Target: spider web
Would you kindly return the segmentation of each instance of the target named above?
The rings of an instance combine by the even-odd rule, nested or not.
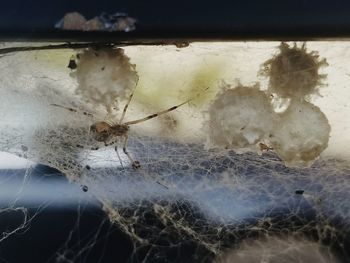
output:
[[[77,51],[40,51],[9,54],[0,58],[1,75],[0,88],[1,108],[0,150],[58,169],[71,181],[82,186],[102,203],[104,210],[112,221],[133,240],[135,249],[130,261],[159,262],[184,244],[195,244],[197,251],[190,261],[245,262],[250,259],[254,262],[278,262],[281,256],[292,262],[309,258],[300,247],[300,242],[318,252],[326,247],[330,250],[316,255],[327,262],[338,262],[333,250],[341,249],[345,258],[349,256],[344,248],[347,241],[350,219],[348,144],[350,140],[347,135],[349,124],[347,120],[349,93],[345,86],[349,79],[346,62],[350,53],[345,42],[321,42],[307,43],[306,50],[299,42],[294,48],[292,42],[288,48],[276,42],[239,43],[195,43],[186,48],[166,47],[128,47],[124,48],[139,77],[138,85],[124,121],[134,120],[170,107],[199,94],[191,103],[167,114],[131,127],[128,149],[133,158],[141,163],[141,169],[135,171],[119,147],[120,161],[113,145],[105,147],[92,139],[89,127],[96,122],[117,116],[120,111],[111,114],[101,105],[87,100],[76,89],[78,84],[67,65]],[[273,62],[294,57],[293,48],[303,54],[310,54],[315,60],[316,76],[308,69],[303,70],[289,65],[292,77],[306,83],[303,78],[316,78],[307,94],[302,90],[297,90],[298,98],[286,98],[286,86],[291,85],[285,73],[276,71]],[[254,103],[258,110],[270,93],[274,95],[270,109],[263,115],[250,114],[250,105],[242,99],[233,105],[240,105],[227,112],[221,110],[223,99],[230,100],[229,92],[238,88],[254,89],[250,98],[260,93]],[[309,123],[300,117],[292,120],[285,117],[293,107],[306,109],[313,126],[305,132],[302,128]],[[279,130],[275,124],[283,121],[301,133],[293,150],[285,130]],[[256,246],[266,248],[260,259],[250,255]],[[251,120],[237,138],[234,132],[242,129],[235,124],[247,119]],[[312,159],[297,154],[315,143],[322,146],[304,150],[312,153]],[[130,84],[117,105],[123,105],[125,98],[134,88]],[[245,144],[221,142],[224,136]],[[51,104],[74,108],[78,112],[71,112]],[[282,255],[279,251],[289,249],[298,253]],[[270,147],[268,151],[260,149],[259,142]],[[330,65],[322,69],[323,57]],[[230,122],[230,115],[234,114],[240,118]],[[222,122],[212,122],[223,116],[227,119]],[[236,109],[246,107],[243,115]],[[276,242],[282,247],[278,250],[274,249]],[[331,136],[328,143],[329,124],[331,128]],[[219,131],[219,137],[208,136]],[[278,88],[284,86],[280,98]],[[84,112],[93,113],[93,117],[87,116]],[[26,217],[20,226],[27,225]]]

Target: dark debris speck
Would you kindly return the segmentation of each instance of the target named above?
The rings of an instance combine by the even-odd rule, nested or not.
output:
[[[295,194],[300,195],[302,195],[304,192],[304,190],[297,190],[296,189]]]
[[[71,68],[69,69],[73,70],[77,68],[77,64],[75,60],[76,59],[70,59],[68,66],[68,68]]]
[[[88,186],[84,185],[82,187],[83,192],[87,192],[88,190]]]

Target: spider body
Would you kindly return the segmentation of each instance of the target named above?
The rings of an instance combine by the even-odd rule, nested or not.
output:
[[[125,124],[119,124],[111,125],[106,122],[102,121],[94,124],[90,126],[90,130],[94,139],[99,142],[103,142],[108,145],[110,141],[114,138],[120,137],[127,136],[129,130],[129,126]]]
[[[128,134],[130,128],[128,124],[119,122],[120,123],[114,124],[109,124],[108,122],[104,121],[100,121],[90,126],[90,131],[94,139],[99,142],[103,142],[106,146],[114,144],[118,141],[118,138],[123,138],[124,140],[123,151],[127,156],[131,163],[133,168],[136,169],[140,168],[141,166],[139,162],[134,160],[131,156],[127,151],[126,146],[127,146]],[[115,150],[117,153],[117,146],[115,146]]]

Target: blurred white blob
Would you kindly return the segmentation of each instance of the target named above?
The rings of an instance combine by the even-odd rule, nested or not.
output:
[[[341,262],[332,253],[329,248],[316,242],[300,239],[288,237],[286,238],[268,237],[263,240],[249,240],[242,243],[238,249],[230,251],[218,258],[216,262],[225,263],[298,263],[296,262],[304,263],[308,262],[329,263],[334,263]]]

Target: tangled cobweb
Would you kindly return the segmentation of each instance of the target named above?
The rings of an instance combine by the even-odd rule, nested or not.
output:
[[[142,260],[156,261],[167,253],[175,253],[184,244],[190,243],[196,246],[198,254],[204,255],[209,260],[227,258],[219,256],[228,249],[247,249],[242,240],[257,238],[253,243],[270,245],[284,236],[292,235],[295,249],[300,249],[295,239],[312,245],[315,249],[332,244],[342,245],[350,225],[350,201],[347,194],[350,190],[348,162],[336,156],[322,156],[329,143],[331,123],[323,108],[315,105],[312,96],[321,92],[326,78],[319,70],[326,62],[314,51],[308,52],[305,45],[293,47],[283,42],[277,50],[274,43],[262,48],[244,43],[228,44],[219,47],[208,44],[198,44],[179,50],[174,47],[148,50],[144,47],[104,50],[84,50],[62,54],[64,62],[54,67],[44,58],[34,60],[32,54],[19,54],[1,58],[2,70],[0,97],[3,101],[1,105],[1,149],[60,170],[72,181],[81,185],[100,201],[109,218],[131,237],[135,245],[132,261],[136,261],[147,252]],[[229,70],[218,75],[216,85],[198,95],[204,98],[202,104],[184,105],[168,114],[175,120],[172,129],[162,129],[164,115],[131,127],[127,148],[133,158],[140,162],[141,169],[133,169],[120,144],[107,146],[91,138],[90,127],[96,122],[121,116],[123,108],[135,86],[137,90],[126,114],[127,121],[155,113],[183,102],[183,97],[192,93],[194,82],[188,76],[194,74],[193,68],[202,58],[206,68],[212,59],[228,59],[229,55],[246,58],[256,54],[256,60],[242,59],[242,65],[233,64]],[[168,86],[159,85],[159,94],[178,94],[170,98],[158,98],[153,92],[157,78]],[[256,75],[261,64],[268,84],[257,84]],[[76,56],[76,69],[66,68],[72,56]],[[240,73],[242,80],[249,77],[251,82],[233,84]],[[277,110],[276,100],[282,101],[284,110]],[[157,68],[153,75],[143,74],[153,67]],[[232,78],[233,67],[243,68]],[[171,70],[165,70],[171,60],[177,61],[178,65],[170,64]],[[305,236],[313,236],[315,243],[305,241]],[[238,254],[228,252],[229,256],[236,259]],[[193,256],[189,259],[194,262],[201,260]],[[17,84],[12,80],[20,74]],[[31,67],[23,66],[27,60]]]

